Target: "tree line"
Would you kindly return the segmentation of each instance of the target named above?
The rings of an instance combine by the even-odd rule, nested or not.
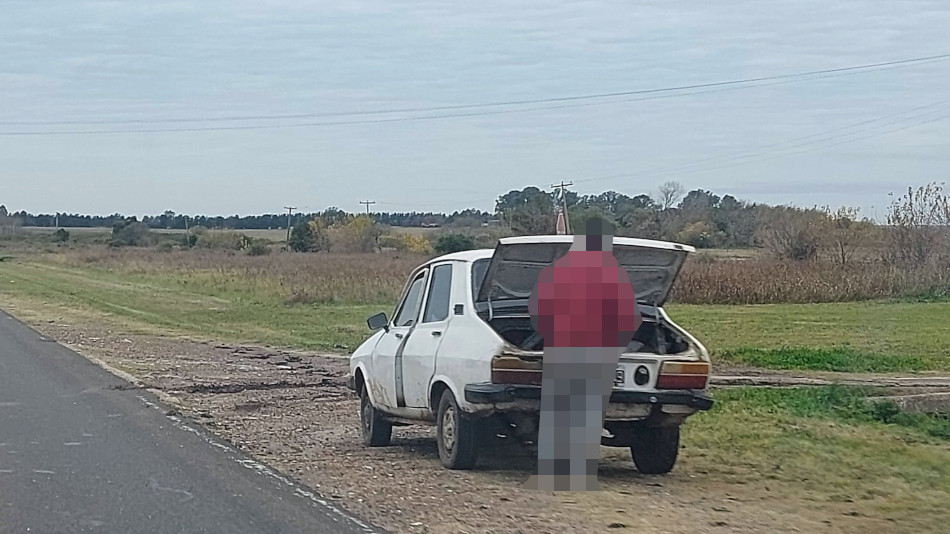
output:
[[[90,228],[97,227],[113,228],[117,223],[140,222],[152,229],[183,229],[199,226],[212,229],[247,230],[256,229],[274,229],[287,228],[288,214],[278,214],[215,216],[191,216],[168,211],[158,215],[147,215],[139,218],[118,213],[104,216],[62,213],[50,214],[32,214],[25,211],[20,211],[8,214],[11,219],[16,219],[21,226],[53,228],[57,226]],[[431,212],[384,212],[370,214],[378,223],[391,226],[416,227],[456,225],[471,225],[484,223],[492,218],[492,214],[474,209],[468,209],[450,214]],[[332,207],[321,212],[293,214],[289,219],[292,225],[319,217],[331,221],[341,221],[349,214],[338,208]]]
[[[565,204],[572,224],[594,217],[604,218],[616,224],[616,235],[673,241],[704,248],[765,248],[784,259],[807,260],[822,255],[840,264],[849,263],[858,249],[888,245],[889,255],[904,261],[924,261],[934,257],[950,258],[946,250],[950,244],[950,200],[942,184],[930,183],[893,198],[884,227],[864,217],[854,208],[773,206],[744,201],[702,189],[687,190],[677,182],[665,182],[652,194],[631,196],[614,191],[584,196],[571,191],[557,192],[528,187],[498,196],[493,213],[470,209],[449,214],[429,212],[377,213],[360,215],[332,207],[320,212],[294,215],[289,221],[293,229],[289,248],[301,251],[338,250],[366,251],[385,248],[422,251],[430,247],[439,250],[491,245],[501,235],[554,234],[558,210]],[[193,228],[239,230],[287,228],[287,214],[221,217],[187,216],[168,211],[160,215],[143,217],[141,221],[118,214],[103,216],[57,214],[60,227],[107,226],[132,234],[147,229],[178,229]],[[57,215],[32,215],[24,212],[10,213],[0,205],[0,225],[8,234],[18,226],[55,226]],[[431,227],[442,227],[431,241],[419,236],[401,236],[385,230],[389,227]],[[443,237],[443,246],[433,246]]]

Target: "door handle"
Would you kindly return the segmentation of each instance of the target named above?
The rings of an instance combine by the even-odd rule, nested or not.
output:
[[[404,334],[400,333],[395,333],[394,336],[398,339],[402,339],[404,336]]]
[[[441,336],[442,332],[440,331],[432,331],[431,334],[433,336]]]

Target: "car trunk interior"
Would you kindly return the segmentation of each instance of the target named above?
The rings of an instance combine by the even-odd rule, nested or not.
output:
[[[689,347],[687,341],[669,326],[657,321],[655,316],[642,313],[643,321],[634,338],[627,346],[626,352],[630,353],[675,354],[687,351]],[[529,351],[539,351],[543,349],[544,343],[540,335],[534,330],[528,313],[513,313],[511,314],[497,315],[489,319],[488,314],[479,314],[482,318],[507,341],[522,350]]]
[[[537,352],[543,350],[543,340],[533,328],[526,303],[534,291],[541,272],[567,254],[573,242],[574,236],[560,235],[556,236],[527,236],[501,239],[491,258],[479,259],[472,266],[472,292],[477,314],[507,341],[523,351]],[[625,271],[630,283],[635,289],[643,323],[626,349],[626,353],[645,353],[662,355],[683,353],[690,349],[688,342],[673,328],[663,321],[662,306],[681,267],[692,247],[671,243],[625,238],[614,238],[612,253],[619,267]]]

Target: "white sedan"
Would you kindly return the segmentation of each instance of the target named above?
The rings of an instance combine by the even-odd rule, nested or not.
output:
[[[352,354],[348,384],[361,399],[362,440],[369,446],[389,445],[393,424],[436,424],[439,455],[444,466],[453,469],[471,469],[476,462],[483,435],[501,434],[528,442],[536,441],[539,413],[543,340],[532,327],[527,305],[539,272],[567,252],[574,238],[570,235],[503,238],[496,248],[455,253],[432,259],[412,272],[390,321],[383,312],[367,319],[374,334]],[[605,421],[603,445],[630,447],[636,467],[643,473],[666,473],[674,467],[679,446],[679,427],[687,417],[714,404],[705,390],[710,370],[708,351],[700,342],[669,319],[662,306],[691,247],[675,243],[615,237],[613,252],[630,277],[643,319],[642,326],[621,357]]]

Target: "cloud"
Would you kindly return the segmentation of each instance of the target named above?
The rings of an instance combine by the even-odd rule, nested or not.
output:
[[[820,69],[946,52],[935,48],[950,26],[950,5],[938,0],[882,3],[804,0],[696,2],[586,0],[581,2],[512,1],[306,2],[291,0],[88,2],[6,2],[0,25],[0,121],[133,119],[330,112],[395,107],[423,107],[641,89]],[[350,207],[367,192],[402,203],[445,203],[445,210],[464,208],[470,201],[488,209],[495,194],[528,184],[547,185],[551,180],[641,173],[641,177],[577,186],[584,193],[610,188],[633,194],[653,190],[657,182],[672,178],[694,187],[810,204],[825,184],[828,203],[879,204],[895,183],[924,181],[946,169],[950,120],[792,157],[752,158],[740,165],[720,168],[695,162],[754,151],[764,146],[940,101],[950,80],[950,62],[734,91],[712,91],[685,97],[492,116],[327,128],[169,134],[3,138],[0,184],[24,183],[4,190],[4,203],[40,210],[156,212],[168,208],[206,212],[256,212],[278,210],[288,196],[309,198],[308,204]],[[186,203],[176,189],[161,186],[169,181],[185,181],[192,193]],[[97,194],[79,196],[64,193],[79,179]],[[643,170],[678,166],[693,171],[652,175]],[[450,187],[485,190],[481,195],[445,195]],[[148,185],[148,196],[138,188],[114,187],[126,181]],[[788,183],[811,183],[808,194]],[[406,195],[406,183],[423,190]]]

